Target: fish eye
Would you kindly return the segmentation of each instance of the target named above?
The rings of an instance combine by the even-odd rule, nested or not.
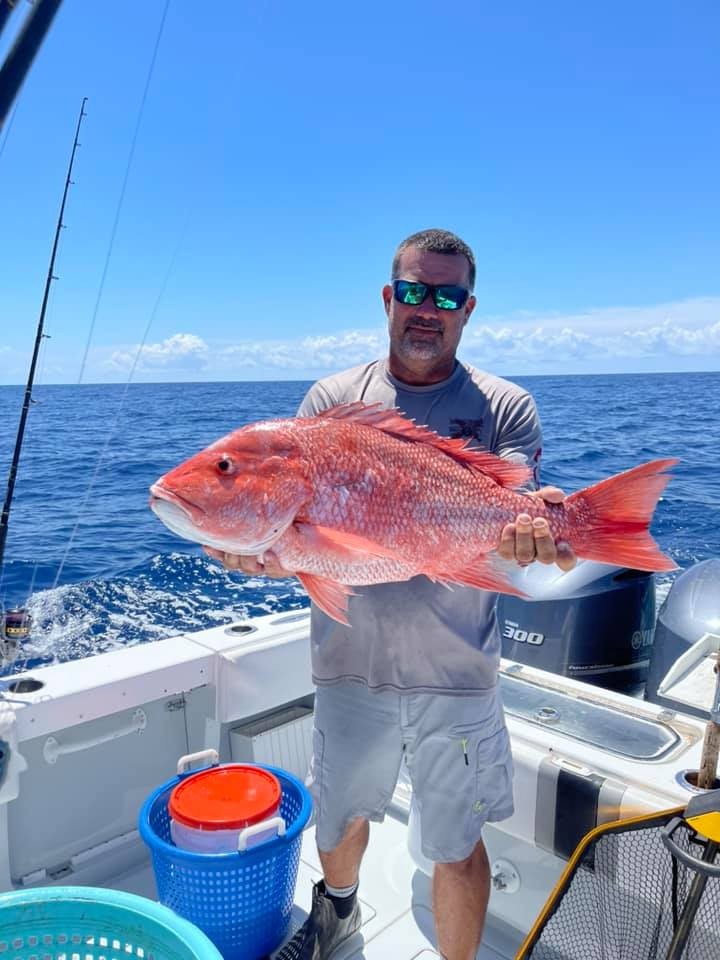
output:
[[[216,465],[218,470],[222,473],[229,475],[233,473],[235,468],[233,461],[228,455],[223,455],[217,463]]]

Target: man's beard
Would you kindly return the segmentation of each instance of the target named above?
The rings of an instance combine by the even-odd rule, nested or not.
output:
[[[442,336],[439,332],[437,337],[430,339],[415,335],[414,330],[407,330],[404,334],[401,341],[402,352],[408,357],[417,360],[431,360],[436,358],[442,354],[443,346],[443,340]]]

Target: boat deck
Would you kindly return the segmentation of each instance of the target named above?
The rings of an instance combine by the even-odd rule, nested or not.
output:
[[[430,879],[412,862],[407,845],[407,826],[401,816],[390,813],[382,824],[371,824],[371,839],[363,863],[359,889],[363,918],[361,930],[335,953],[332,960],[423,960],[437,957],[434,928],[430,904]],[[315,843],[315,827],[309,827],[304,835],[290,935],[301,925],[310,908],[312,886],[322,875]],[[508,960],[514,956],[520,941],[507,930],[500,930],[490,918],[483,945],[477,954],[478,960]],[[150,863],[144,868],[114,878],[106,885],[156,899],[157,894]]]
[[[32,671],[33,691],[25,692],[22,708],[16,705],[8,743],[17,743],[19,758],[0,795],[0,886],[6,890],[58,882],[114,887],[155,899],[157,895],[149,857],[136,829],[139,806],[159,784],[174,778],[179,756],[210,763],[209,748],[222,763],[261,763],[287,770],[302,780],[307,771],[312,750],[312,695],[307,614],[257,617],[247,635],[222,627]],[[698,769],[704,723],[687,716],[660,717],[663,708],[511,663],[503,671],[509,729],[513,744],[515,815],[505,823],[488,825],[484,838],[498,883],[492,894],[479,960],[512,960],[566,866],[566,856],[583,831],[595,827],[601,803],[605,819],[685,805],[689,793],[678,774]],[[425,871],[409,782],[401,776],[384,823],[373,825],[359,883],[364,925],[337,954],[336,959],[412,960],[437,956],[431,908],[431,883]],[[305,831],[290,936],[302,923],[311,904],[312,884],[322,876],[312,826]],[[78,804],[78,782],[94,783],[89,803]],[[537,719],[546,708],[558,717],[551,729]]]

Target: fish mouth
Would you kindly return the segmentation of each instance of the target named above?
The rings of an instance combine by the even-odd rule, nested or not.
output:
[[[159,481],[150,487],[150,499],[149,504],[152,510],[157,513],[157,506],[159,501],[164,501],[171,504],[175,507],[182,511],[186,518],[196,525],[200,524],[204,515],[204,511],[196,505],[187,499],[163,486]]]
[[[240,543],[230,534],[215,533],[203,528],[206,518],[205,512],[186,498],[164,487],[160,481],[150,486],[149,506],[161,522],[172,532],[184,539],[231,553],[255,555],[260,554],[272,547],[285,530],[288,524],[281,529],[276,527],[264,541],[254,544]]]

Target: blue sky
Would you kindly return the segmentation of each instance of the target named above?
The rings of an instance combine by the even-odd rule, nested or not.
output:
[[[476,251],[478,306],[462,344],[461,356],[500,375],[720,369],[720,8],[715,1],[607,3],[374,2],[354,4],[219,0],[211,5],[171,0],[83,376],[84,381],[126,381],[137,357],[135,380],[310,379],[384,353],[387,339],[379,294],[397,241],[419,228],[441,226],[457,231]],[[0,140],[0,383],[20,383],[25,378],[76,117],[83,95],[89,98],[51,303],[41,373],[44,383],[78,381],[145,81],[165,0],[65,0]],[[22,3],[0,42],[3,54],[28,7]],[[171,263],[172,267],[143,348],[137,353]]]

